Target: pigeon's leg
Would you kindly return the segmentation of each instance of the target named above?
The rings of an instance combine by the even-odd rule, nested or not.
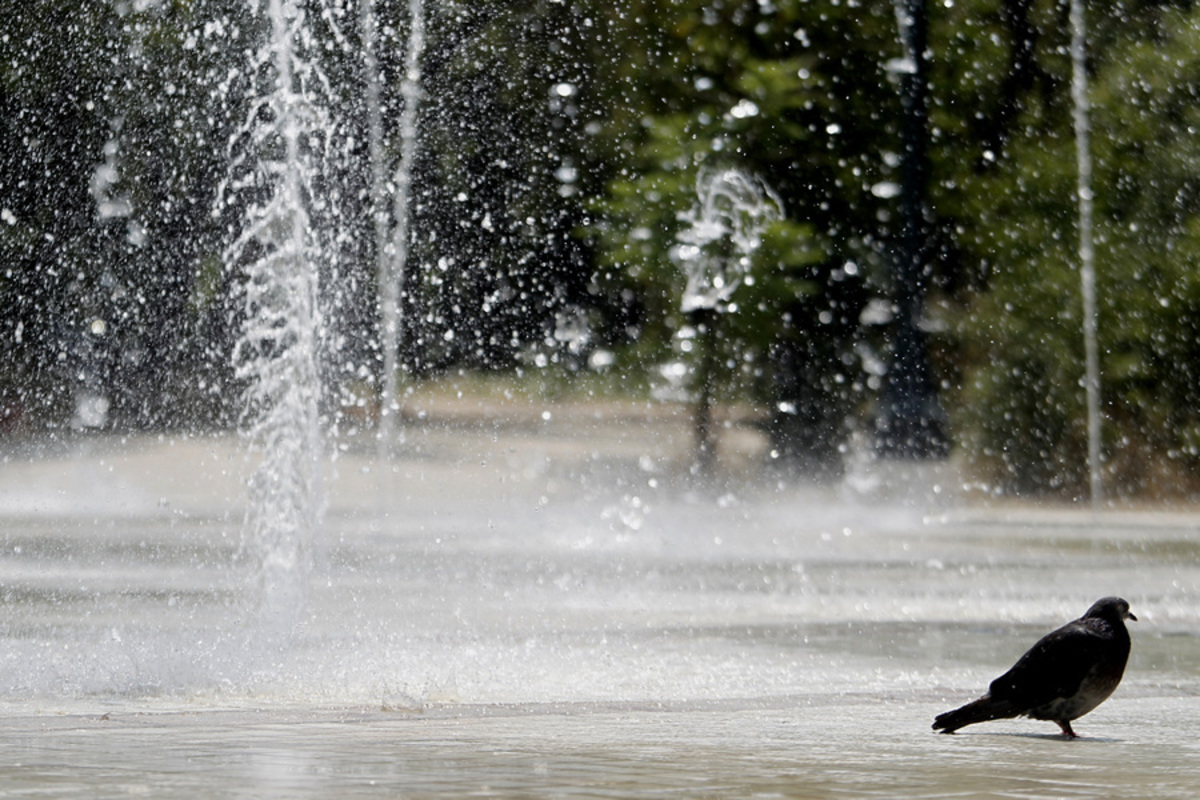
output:
[[[1055,720],[1060,727],[1064,736],[1069,739],[1074,739],[1079,737],[1073,730],[1068,720]]]

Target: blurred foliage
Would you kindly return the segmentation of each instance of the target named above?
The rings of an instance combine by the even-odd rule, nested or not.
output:
[[[630,385],[664,388],[660,367],[684,358],[683,275],[673,253],[702,168],[736,168],[764,180],[786,211],[753,257],[751,279],[730,298],[713,340],[718,397],[757,403],[778,455],[817,472],[835,471],[852,432],[869,424],[888,350],[888,297],[900,175],[900,45],[894,4],[840,0],[427,0],[428,34],[410,266],[404,289],[403,369],[414,378],[467,368],[581,375],[596,367]],[[248,112],[245,58],[260,19],[243,0],[25,0],[0,20],[0,363],[0,424],[66,425],[80,394],[102,393],[112,402],[110,424],[125,427],[226,423],[235,397],[227,364],[238,321],[232,297],[239,275],[219,255],[240,222],[238,204],[218,202],[233,132]],[[1082,493],[1087,481],[1067,3],[1060,0],[957,0],[929,3],[931,295],[924,320],[959,450],[995,491]],[[1106,465],[1110,485],[1131,494],[1189,495],[1200,460],[1200,144],[1200,11],[1184,0],[1098,0],[1087,4]],[[338,147],[326,199],[337,204],[342,229],[330,235],[330,375],[337,381],[374,381],[380,367],[357,0],[310,0],[312,34],[324,41]],[[378,0],[388,168],[395,165],[407,0]]]
[[[989,67],[976,51],[946,48],[961,59],[944,61],[935,85],[945,86],[934,122],[947,133],[941,146],[935,188],[935,209],[952,209],[955,244],[968,271],[969,291],[960,291],[955,330],[963,381],[956,406],[963,451],[998,489],[1080,496],[1087,484],[1081,299],[1078,270],[1075,147],[1071,122],[1069,36],[1063,4],[1020,3],[1025,21],[988,16],[943,20],[952,28],[976,27],[975,41],[1003,40],[1004,31],[1025,30],[1024,62],[995,72],[994,85],[1009,84],[1008,94],[980,98],[981,78]],[[1198,178],[1196,94],[1200,77],[1200,20],[1189,4],[1145,3],[1089,4],[1089,70],[1094,177],[1105,471],[1116,493],[1184,496],[1196,491],[1197,367],[1198,343],[1195,244]],[[978,128],[958,108],[980,108],[989,133],[966,153],[959,138]]]
[[[699,168],[738,169],[764,180],[781,199],[787,220],[772,227],[754,261],[753,280],[730,299],[736,313],[721,314],[716,338],[719,396],[750,396],[765,404],[776,455],[816,472],[836,471],[843,445],[865,400],[865,380],[854,348],[862,343],[857,319],[866,299],[867,270],[883,270],[886,259],[879,246],[886,233],[876,217],[882,205],[869,189],[892,170],[879,160],[880,147],[892,141],[900,102],[884,73],[885,60],[898,52],[893,9],[823,5],[820,10],[802,2],[748,3],[663,2],[602,5],[596,9],[610,38],[596,63],[612,106],[592,145],[610,160],[613,177],[592,207],[597,217],[584,232],[599,250],[594,291],[623,312],[618,318],[632,344],[632,363],[656,365],[678,357],[672,341],[689,327],[679,306],[685,279],[671,256],[681,225],[679,216],[696,202],[696,175]]]

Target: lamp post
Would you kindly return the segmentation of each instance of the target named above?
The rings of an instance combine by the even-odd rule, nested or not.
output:
[[[1099,510],[1104,495],[1101,464],[1101,447],[1100,368],[1097,338],[1096,278],[1094,261],[1092,164],[1090,146],[1089,103],[1087,93],[1086,54],[1086,27],[1083,0],[1071,0],[1070,6],[1072,73],[1072,91],[1077,158],[1077,182],[1079,253],[1085,353],[1085,380],[1090,497],[1093,510]]]
[[[919,323],[928,283],[928,230],[925,211],[925,190],[928,172],[927,136],[928,116],[927,21],[924,0],[894,0],[905,55],[894,68],[900,75],[904,113],[902,140],[900,203],[900,236],[894,244],[892,261],[894,318],[891,361],[881,396],[877,421],[876,448],[880,455],[896,458],[917,459],[945,457],[949,446],[944,417],[930,366],[926,339]]]

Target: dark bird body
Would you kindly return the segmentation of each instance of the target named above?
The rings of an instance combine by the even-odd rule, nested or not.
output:
[[[1130,638],[1123,620],[1136,620],[1125,599],[1109,596],[1096,602],[1083,617],[1067,624],[1042,638],[1007,672],[992,682],[987,695],[935,718],[933,728],[947,734],[969,724],[1021,716],[1057,722],[1066,737],[1076,738],[1070,723],[1094,709],[1112,694],[1122,678],[1130,650]]]

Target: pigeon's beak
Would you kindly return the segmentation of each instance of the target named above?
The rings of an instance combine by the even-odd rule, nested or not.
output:
[[[1127,612],[1125,618],[1132,621],[1138,621],[1137,617],[1131,612]]]

